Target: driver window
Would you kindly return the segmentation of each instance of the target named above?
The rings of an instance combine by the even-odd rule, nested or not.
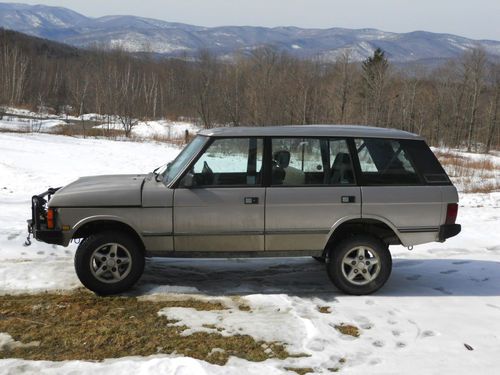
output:
[[[224,138],[222,139],[216,139],[208,148],[195,164],[192,170],[193,176],[193,186],[239,186],[246,185],[253,186],[261,183],[261,172],[263,152],[263,140],[255,138]]]

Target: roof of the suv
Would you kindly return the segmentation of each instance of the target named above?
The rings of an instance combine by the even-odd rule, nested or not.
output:
[[[422,140],[423,138],[415,134],[400,130],[394,129],[355,125],[289,125],[285,126],[272,126],[250,127],[224,127],[201,130],[198,134],[206,136],[220,136],[222,137],[233,136],[237,137],[242,136],[295,136],[308,137],[315,136],[338,137],[358,137],[381,138],[404,139],[413,139]]]

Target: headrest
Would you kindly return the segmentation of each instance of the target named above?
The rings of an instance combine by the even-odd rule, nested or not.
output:
[[[278,163],[281,168],[287,168],[289,164],[291,156],[289,151],[283,150],[281,150],[274,153],[274,160]]]

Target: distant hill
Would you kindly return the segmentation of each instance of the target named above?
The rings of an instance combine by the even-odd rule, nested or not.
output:
[[[230,58],[236,53],[248,53],[259,47],[269,45],[301,58],[318,57],[331,61],[345,51],[350,50],[354,60],[361,60],[371,55],[374,49],[378,47],[384,49],[390,60],[397,63],[406,63],[420,60],[428,63],[460,56],[465,50],[478,46],[483,47],[490,56],[500,57],[500,42],[488,40],[474,40],[454,35],[418,31],[407,33],[394,33],[371,29],[347,29],[341,28],[319,29],[305,29],[294,27],[281,27],[271,28],[242,26],[202,27],[131,16],[109,16],[97,18],[90,18],[66,8],[8,3],[0,3],[0,27],[13,30],[79,47],[86,47],[97,45],[107,48],[119,47],[132,52],[153,52],[169,56],[177,56],[183,54],[194,55],[201,49],[207,49],[221,57]]]
[[[51,58],[61,58],[78,57],[80,56],[85,52],[77,48],[62,43],[56,42],[46,39],[35,37],[18,32],[4,29],[0,26],[0,46],[7,45],[12,47],[15,46],[32,55],[39,56],[45,56]]]

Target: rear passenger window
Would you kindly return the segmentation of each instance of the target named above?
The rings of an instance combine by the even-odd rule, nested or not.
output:
[[[295,186],[312,185],[339,185],[354,184],[354,176],[352,164],[346,139],[312,138],[274,138],[272,141],[272,186],[281,185]]]
[[[425,142],[426,141],[408,140],[404,141],[407,151],[427,184],[442,185],[450,185],[451,181],[434,154]]]
[[[413,163],[406,149],[404,142],[396,140],[367,138],[365,139],[356,139],[355,142],[360,163],[361,174],[365,183],[379,185],[397,185],[420,184],[421,182]]]

